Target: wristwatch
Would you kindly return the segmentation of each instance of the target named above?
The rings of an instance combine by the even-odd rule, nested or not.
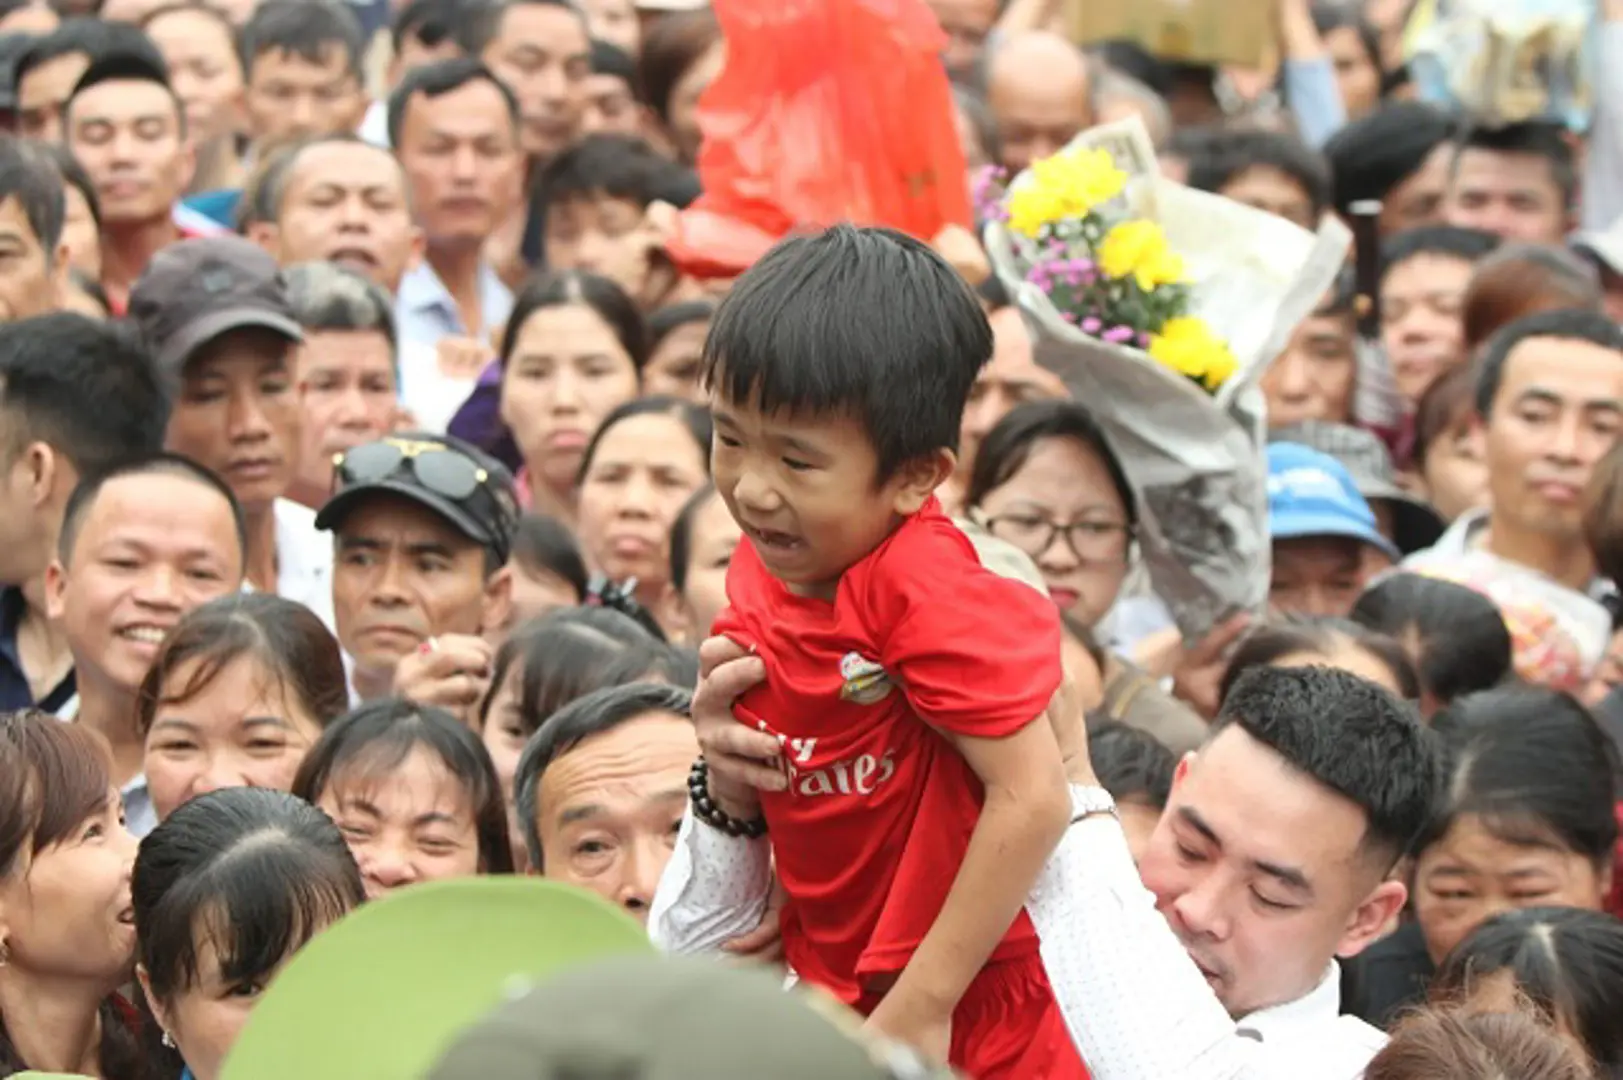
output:
[[[1071,825],[1096,816],[1108,815],[1119,819],[1119,812],[1113,796],[1102,787],[1073,785],[1069,788],[1072,807]]]

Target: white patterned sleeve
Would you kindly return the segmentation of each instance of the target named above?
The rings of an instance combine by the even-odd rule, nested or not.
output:
[[[1095,1080],[1250,1080],[1259,1046],[1244,1038],[1168,926],[1140,880],[1118,821],[1109,816],[1094,816],[1073,825],[1047,865],[1026,906],[1039,935],[1043,961],[1072,1038]]]
[[[772,873],[769,841],[731,837],[694,819],[690,807],[682,822],[672,856],[661,878],[649,918],[650,937],[662,951],[677,954],[713,952],[729,941],[756,929],[761,923],[771,891]]]

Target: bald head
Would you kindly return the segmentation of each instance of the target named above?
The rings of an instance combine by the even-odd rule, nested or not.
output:
[[[1045,32],[1026,32],[1002,38],[991,55],[987,71],[988,99],[1000,133],[1002,164],[1015,172],[1062,149],[1076,134],[1094,123],[1088,65],[1080,49],[1060,36]]]

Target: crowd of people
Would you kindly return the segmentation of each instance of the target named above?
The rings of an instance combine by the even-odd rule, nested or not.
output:
[[[1259,378],[1267,413],[1268,605],[1182,634],[1138,554],[1146,527],[1133,455],[1051,369],[1010,291],[900,232],[838,225],[786,239],[736,280],[702,276],[667,251],[678,217],[703,191],[704,91],[728,63],[722,19],[702,0],[0,0],[0,473],[0,1069],[135,1080],[231,1080],[230,1051],[279,971],[333,924],[419,883],[525,874],[578,887],[629,915],[666,954],[726,955],[733,966],[640,966],[542,989],[455,1046],[434,1075],[502,1078],[592,1027],[559,1019],[624,1008],[615,1042],[662,1061],[660,1076],[972,1077],[979,1080],[1623,1078],[1623,590],[1623,0],[1597,0],[1590,126],[1492,125],[1418,97],[1403,64],[1404,0],[1280,0],[1269,72],[1171,62],[1124,41],[1074,45],[1060,0],[923,0],[938,20],[965,170],[1028,168],[1094,125],[1139,116],[1169,178],[1313,228],[1331,214],[1353,223],[1359,251]],[[555,1075],[629,1077],[625,1065]]]

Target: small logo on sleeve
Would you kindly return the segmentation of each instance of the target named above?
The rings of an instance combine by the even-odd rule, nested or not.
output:
[[[840,670],[843,680],[840,697],[845,700],[864,705],[876,704],[886,698],[894,689],[893,681],[880,665],[865,658],[855,651],[845,655],[840,662]]]

